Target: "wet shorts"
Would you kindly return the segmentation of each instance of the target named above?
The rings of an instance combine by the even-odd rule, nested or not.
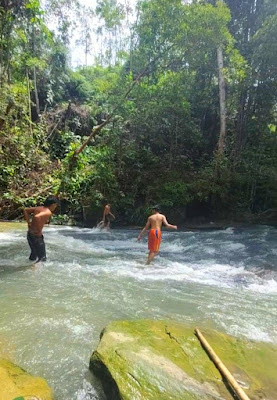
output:
[[[38,260],[36,261],[46,261],[46,253],[44,239],[43,235],[39,236],[37,236],[30,232],[27,233],[27,238],[29,245],[31,249],[31,253],[29,259],[32,261]]]
[[[161,241],[161,230],[159,229],[152,229],[149,231],[148,240],[148,247],[149,251],[154,252],[158,252],[159,250],[160,245]]]

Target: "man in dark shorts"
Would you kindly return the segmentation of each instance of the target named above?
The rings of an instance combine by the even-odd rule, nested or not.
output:
[[[53,197],[48,197],[45,202],[43,206],[24,208],[24,218],[28,225],[28,229],[27,238],[29,245],[31,249],[31,253],[29,259],[36,262],[42,261],[46,261],[46,252],[45,247],[44,238],[42,234],[42,230],[45,224],[49,222],[53,212],[56,208],[58,203],[57,199]],[[33,214],[32,220],[30,222],[30,215]]]
[[[177,229],[177,225],[172,225],[167,222],[166,216],[160,213],[160,209],[158,205],[153,207],[153,214],[149,217],[145,226],[139,235],[137,240],[140,240],[147,229],[148,230],[150,227],[148,238],[148,248],[149,252],[148,257],[146,264],[150,264],[150,263],[158,253],[161,241],[161,228],[163,224],[167,227],[173,229]]]

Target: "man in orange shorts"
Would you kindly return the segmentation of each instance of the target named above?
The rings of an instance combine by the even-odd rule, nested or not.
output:
[[[140,240],[145,232],[147,230],[150,228],[148,239],[148,245],[149,253],[148,258],[146,264],[150,264],[156,254],[158,254],[161,241],[161,228],[163,224],[167,227],[173,229],[177,229],[177,225],[172,225],[168,223],[166,217],[160,213],[160,209],[159,206],[154,206],[152,215],[149,217],[145,226],[139,235],[137,240]]]

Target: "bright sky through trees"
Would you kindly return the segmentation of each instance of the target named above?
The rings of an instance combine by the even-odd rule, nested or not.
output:
[[[101,50],[101,42],[96,32],[103,24],[103,21],[97,16],[95,11],[98,3],[101,3],[96,0],[79,0],[79,2],[85,9],[83,14],[86,19],[86,26],[88,30],[90,38],[89,41],[89,47],[87,55],[87,64],[92,66],[95,62],[95,58],[98,57]],[[76,16],[72,14],[72,21],[74,25],[70,39],[71,64],[74,68],[86,64],[85,55],[85,45],[81,44],[83,38],[84,41],[84,20],[81,18],[76,18]],[[126,8],[128,6],[132,10],[129,16],[129,20],[131,23],[134,19],[134,13],[137,0],[124,0],[116,2]],[[127,38],[130,33],[128,27],[124,24],[123,24],[120,35],[124,38]],[[56,27],[52,20],[47,22],[50,29]],[[94,15],[90,15],[89,10],[92,10]]]

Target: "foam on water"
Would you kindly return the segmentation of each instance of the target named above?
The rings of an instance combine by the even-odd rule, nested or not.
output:
[[[143,281],[151,280],[156,281],[195,282],[204,285],[218,286],[222,288],[234,288],[239,287],[246,290],[256,291],[260,293],[277,294],[277,282],[273,279],[268,281],[259,277],[254,273],[245,269],[243,266],[235,267],[228,265],[206,262],[208,263],[195,265],[176,262],[172,262],[168,266],[158,256],[155,264],[145,267],[141,265],[144,260],[140,257],[140,253],[137,253],[137,260],[131,260],[113,259],[113,263],[106,267],[101,265],[95,266],[95,271],[106,271],[107,273],[112,271],[119,276],[131,277]]]
[[[21,241],[22,239],[22,234],[15,232],[0,232],[0,246],[4,247],[5,246],[8,244],[13,243],[17,241]]]
[[[276,293],[276,270],[273,276],[266,280],[266,274],[257,273],[254,266],[248,265],[254,260],[261,262],[260,256],[248,257],[247,244],[237,241],[234,228],[229,228],[224,231],[214,231],[200,235],[196,233],[188,232],[181,234],[165,233],[161,249],[162,257],[157,257],[152,266],[146,268],[140,268],[146,248],[146,239],[142,244],[136,241],[136,232],[104,232],[96,228],[90,229],[83,229],[71,227],[50,227],[46,229],[48,246],[52,246],[50,251],[54,257],[64,248],[67,253],[65,259],[70,255],[70,265],[73,269],[80,268],[86,268],[84,264],[88,263],[87,268],[92,264],[97,272],[101,270],[108,272],[112,270],[119,276],[129,276],[141,280],[153,280],[162,281],[167,280],[196,282],[207,285],[217,285],[221,287],[235,287],[239,285],[244,288],[261,293]],[[10,243],[14,244],[23,240],[23,233],[0,233],[1,245],[5,246]],[[20,264],[23,260],[22,255],[17,254],[13,259],[5,258],[5,264],[9,266]],[[233,239],[225,241],[226,239],[214,242],[211,238],[216,234],[231,235]],[[77,265],[78,255],[85,261],[81,265]],[[276,248],[272,248],[271,253],[275,254]],[[265,232],[260,232],[263,237]],[[269,233],[267,228],[266,235]],[[259,268],[264,271],[263,267]]]
[[[234,228],[233,227],[229,227],[221,232],[224,234],[233,234],[234,232]]]
[[[85,380],[83,382],[83,388],[77,391],[76,396],[76,400],[99,400],[98,394],[91,384]]]
[[[256,282],[248,286],[248,289],[253,291],[256,292],[268,294],[277,294],[277,284],[276,280],[272,279],[270,280],[265,282],[261,280],[259,281],[261,282]]]

